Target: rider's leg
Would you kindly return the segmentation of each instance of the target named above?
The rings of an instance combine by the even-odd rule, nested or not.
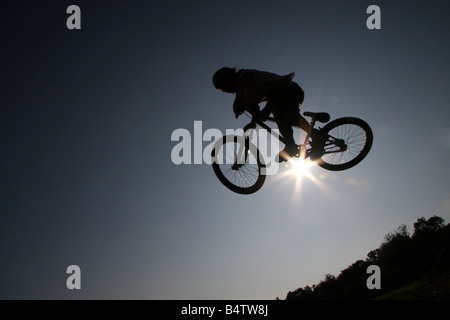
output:
[[[303,103],[304,97],[304,91],[296,83],[292,82],[289,86],[285,87],[274,94],[271,95],[268,102],[271,106],[271,110],[273,114],[282,135],[289,143],[294,142],[292,126],[298,126],[305,130],[311,130],[309,122],[299,114],[299,106]]]
[[[318,129],[312,127],[312,125],[302,116],[299,113],[297,118],[293,114],[291,119],[295,119],[295,125],[299,127],[305,131],[305,132],[309,133],[312,140],[311,144],[311,148],[310,156],[311,160],[315,160],[321,157],[323,153],[323,146],[325,142],[325,138]]]
[[[277,122],[278,127],[282,136],[286,139],[290,139],[293,135],[293,131],[292,126],[298,127],[308,133],[313,129],[311,125],[299,112],[298,106],[296,109],[282,109],[277,112],[274,112],[274,117]]]
[[[290,122],[281,120],[276,118],[274,119],[278,120],[276,122],[281,135],[285,140],[285,145],[287,146],[294,145],[295,141],[293,135],[293,130],[292,125]]]
[[[297,152],[297,146],[294,139],[292,126],[302,126],[302,128],[310,129],[310,125],[299,113],[299,106],[303,102],[304,96],[304,91],[294,82],[274,94],[269,98],[269,102],[271,105],[271,109],[281,134],[285,140],[285,149],[277,156],[277,160],[283,161],[287,160]]]
[[[294,121],[293,125],[294,125],[302,129],[307,133],[311,133],[311,132],[313,129],[309,121],[307,121],[299,112],[295,115],[292,115],[292,119],[294,119]]]
[[[292,119],[295,119],[293,125],[294,125],[304,130],[305,132],[310,134],[311,139],[315,142],[319,142],[319,141],[322,137],[320,134],[319,130],[312,127],[312,126],[302,115],[298,114],[298,116],[296,116],[292,115]]]
[[[285,112],[280,112],[274,107],[273,113],[279,130],[282,137],[284,138],[285,147],[277,156],[275,161],[280,162],[286,161],[296,154],[297,150],[297,146],[294,139],[291,119],[289,117]]]
[[[292,126],[298,127],[311,134],[312,143],[311,144],[312,149],[310,155],[312,160],[318,159],[322,156],[324,139],[320,133],[320,131],[312,127],[310,123],[299,113],[298,107],[296,110],[292,109],[283,109],[279,112],[275,112],[274,116],[277,121],[277,124],[281,135],[286,139],[286,148],[281,152],[282,160],[279,155],[278,158],[282,161],[287,160],[294,155],[297,150],[293,136],[293,131]]]

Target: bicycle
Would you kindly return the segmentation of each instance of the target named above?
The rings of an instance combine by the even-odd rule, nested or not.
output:
[[[310,138],[311,134],[308,132],[302,145],[297,145],[297,153],[292,156],[305,159],[309,158],[322,168],[333,171],[342,171],[355,166],[365,158],[371,149],[373,141],[373,133],[370,126],[363,120],[353,117],[345,117],[336,119],[330,122],[330,114],[323,112],[304,112],[304,116],[311,118],[310,125],[314,128],[317,122],[327,123],[323,128],[319,128],[319,132],[324,136],[321,145],[314,145],[314,154]],[[260,151],[251,141],[257,125],[261,127],[285,144],[285,139],[263,122],[267,120],[275,122],[274,118],[270,117],[263,119],[256,115],[252,115],[251,122],[245,126],[243,135],[229,135],[217,140],[211,152],[213,170],[220,181],[229,189],[240,194],[251,194],[259,190],[264,184],[266,177],[265,172],[266,166]]]

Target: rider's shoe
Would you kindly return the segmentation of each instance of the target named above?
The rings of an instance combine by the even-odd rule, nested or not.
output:
[[[309,155],[311,160],[314,161],[320,159],[323,154],[323,151],[326,140],[326,138],[320,131],[320,130],[314,128],[312,132],[311,133],[311,140],[312,138],[311,146],[311,150]]]
[[[276,162],[279,163],[286,161],[287,161],[298,153],[298,146],[294,144],[292,145],[287,145],[283,150],[278,153],[275,159]]]

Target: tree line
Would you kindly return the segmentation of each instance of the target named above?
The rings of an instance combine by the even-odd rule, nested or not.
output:
[[[340,273],[337,277],[330,274],[325,275],[325,279],[316,285],[299,288],[287,294],[286,300],[362,299],[371,299],[404,286],[428,276],[439,275],[450,271],[450,224],[445,225],[444,219],[438,216],[432,216],[428,220],[422,217],[415,222],[413,234],[410,235],[406,225],[402,225],[392,232],[385,235],[382,244],[376,249],[369,252],[365,260],[358,260]],[[369,290],[366,283],[369,276],[366,269],[371,265],[377,265],[381,271],[381,289]]]

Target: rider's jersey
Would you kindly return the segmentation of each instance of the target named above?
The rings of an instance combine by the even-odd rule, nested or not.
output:
[[[235,103],[239,105],[244,106],[261,103],[265,98],[271,97],[269,96],[275,93],[282,88],[291,83],[295,73],[293,73],[283,76],[268,72],[249,69],[243,69],[238,72],[238,77],[236,91],[236,98]]]

